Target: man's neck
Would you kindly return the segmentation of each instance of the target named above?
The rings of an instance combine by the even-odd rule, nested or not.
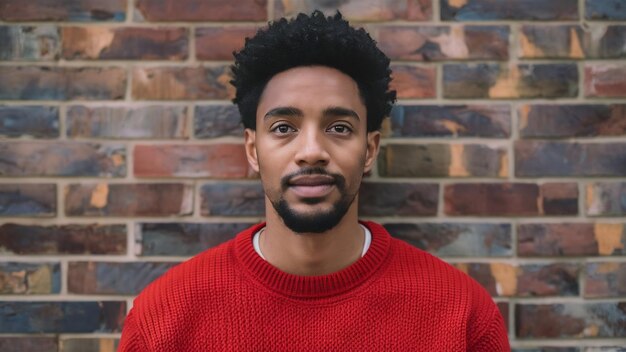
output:
[[[265,258],[268,262],[282,271],[296,275],[307,276],[325,275],[338,271],[350,265],[360,258],[364,243],[363,229],[358,225],[356,202],[351,207],[337,226],[324,233],[309,233],[305,234],[295,233],[285,226],[281,218],[275,213],[273,208],[267,209],[267,224],[260,238],[260,247]]]

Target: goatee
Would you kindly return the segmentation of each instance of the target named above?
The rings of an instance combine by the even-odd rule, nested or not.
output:
[[[341,175],[327,172],[324,168],[316,167],[311,168],[302,169],[295,173],[285,176],[281,180],[281,186],[283,195],[287,191],[290,185],[290,179],[302,175],[323,175],[332,177],[334,181],[333,184],[338,190],[341,196],[339,200],[333,204],[331,209],[327,211],[320,211],[308,214],[299,213],[290,207],[282,195],[277,201],[271,200],[272,205],[287,227],[292,231],[296,233],[323,233],[337,226],[344,217],[355,198],[357,193],[351,194],[347,194],[345,178]],[[303,201],[308,204],[316,204],[324,200],[321,198],[308,198]]]

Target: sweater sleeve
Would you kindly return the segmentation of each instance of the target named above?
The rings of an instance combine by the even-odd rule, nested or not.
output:
[[[511,351],[506,328],[502,316],[494,304],[493,314],[491,319],[485,321],[486,325],[484,329],[482,329],[481,334],[473,339],[474,342],[469,347],[468,351],[479,352],[485,351],[502,352],[509,352]]]
[[[121,338],[120,343],[118,348],[118,352],[146,352],[150,350],[146,347],[142,336],[140,327],[135,317],[134,311],[131,309],[125,320]]]

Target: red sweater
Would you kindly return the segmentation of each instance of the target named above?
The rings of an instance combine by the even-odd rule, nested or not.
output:
[[[489,294],[468,276],[435,257],[390,236],[382,226],[372,222],[362,222],[372,232],[372,243],[365,256],[346,268],[328,275],[307,277],[284,273],[259,257],[252,246],[252,236],[265,224],[258,224],[238,234],[235,239],[209,250],[174,268],[150,285],[137,297],[124,325],[119,351],[418,351],[510,351],[503,319]]]

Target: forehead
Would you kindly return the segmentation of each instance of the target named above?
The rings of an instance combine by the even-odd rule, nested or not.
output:
[[[293,68],[276,74],[267,84],[260,99],[257,114],[262,116],[269,110],[281,106],[291,106],[303,109],[324,109],[330,106],[339,106],[354,109],[364,109],[357,83],[352,78],[338,70],[323,66],[306,66]]]

